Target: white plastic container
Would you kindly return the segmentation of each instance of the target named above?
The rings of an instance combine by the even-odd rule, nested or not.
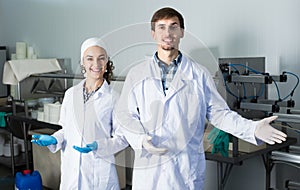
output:
[[[60,116],[61,104],[59,103],[55,103],[53,104],[48,104],[49,108],[49,123],[56,124],[58,123]]]
[[[40,121],[44,121],[44,112],[42,111],[38,111],[37,116],[37,120]]]
[[[7,157],[11,157],[11,155],[10,144],[4,144],[3,153],[3,155]],[[19,144],[14,144],[14,156],[18,156],[19,154]]]
[[[17,59],[26,59],[27,53],[27,44],[24,42],[16,42],[16,55]]]

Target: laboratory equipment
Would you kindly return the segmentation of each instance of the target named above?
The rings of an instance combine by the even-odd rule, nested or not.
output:
[[[241,57],[239,58],[219,58],[219,66],[224,80],[224,84],[226,91],[226,100],[230,108],[236,111],[246,118],[257,120],[270,116],[277,116],[278,118],[272,122],[272,126],[279,128],[284,132],[296,132],[298,136],[300,132],[296,125],[300,123],[300,110],[295,109],[296,102],[293,97],[296,89],[299,83],[299,77],[295,74],[288,71],[284,71],[280,74],[276,75],[266,72],[266,57]],[[265,163],[266,169],[269,168],[267,172],[271,172],[274,164],[279,163],[285,163],[299,168],[300,150],[299,146],[290,146],[289,151],[279,150],[275,150],[271,152],[271,156],[265,159]],[[290,90],[288,93],[285,89],[285,96],[282,96],[282,91],[278,84],[289,83]],[[286,187],[293,187],[299,185],[299,183],[289,180],[286,183]],[[278,98],[270,98],[270,88],[273,88]],[[299,154],[292,153],[291,149],[297,149]],[[270,180],[267,180],[266,187],[270,187]],[[234,143],[235,150],[238,150],[238,144]],[[296,81],[294,85],[291,81]]]

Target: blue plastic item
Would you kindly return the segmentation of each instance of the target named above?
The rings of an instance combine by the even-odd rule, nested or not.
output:
[[[229,142],[230,140],[229,134],[217,128],[213,128],[209,134],[208,136],[208,140],[210,140],[210,144],[213,144],[212,154],[220,152],[224,157],[228,157]]]
[[[0,127],[5,127],[6,126],[5,117],[6,113],[4,112],[0,112]]]
[[[13,113],[0,112],[0,127],[6,127],[6,125],[5,116],[10,115]]]
[[[34,171],[32,172],[29,170],[24,170],[24,171],[16,173],[16,180],[15,178],[16,185],[16,189],[19,190],[41,190],[43,189],[42,185],[42,181],[40,173],[38,171]]]

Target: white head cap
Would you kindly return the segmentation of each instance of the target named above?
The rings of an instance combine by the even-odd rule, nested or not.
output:
[[[93,38],[89,38],[84,41],[81,46],[81,53],[80,62],[82,65],[83,56],[85,51],[90,47],[94,46],[98,46],[104,49],[106,52],[107,54],[107,47],[105,43],[102,39],[95,37],[91,37]]]

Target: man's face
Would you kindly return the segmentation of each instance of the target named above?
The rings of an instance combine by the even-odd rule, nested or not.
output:
[[[169,50],[178,49],[180,40],[184,35],[184,31],[180,26],[179,20],[176,16],[171,18],[159,20],[155,23],[155,30],[151,32],[153,38],[157,43],[159,48],[163,49],[164,50]]]

